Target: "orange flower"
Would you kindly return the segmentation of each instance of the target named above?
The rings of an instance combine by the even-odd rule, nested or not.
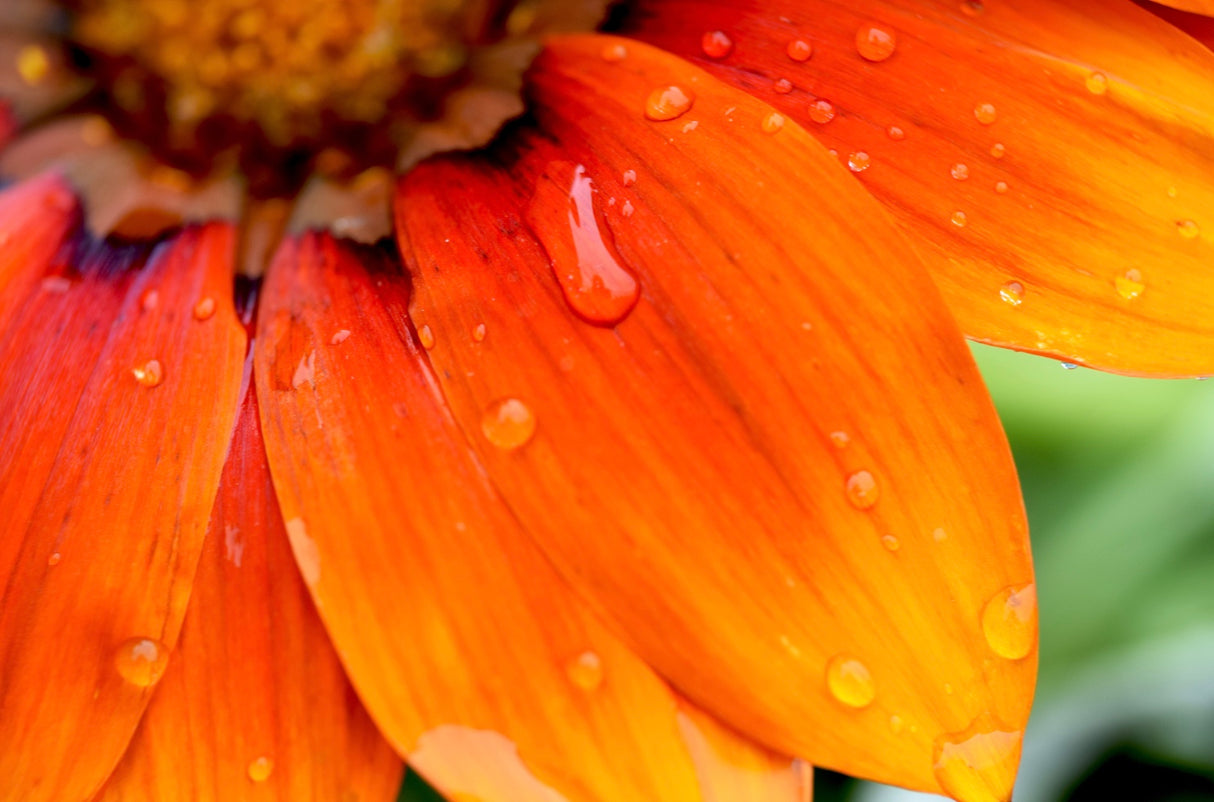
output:
[[[56,12],[43,0],[5,0],[0,37],[0,172],[11,180],[0,206],[0,800],[392,799],[405,760],[453,800],[798,800],[808,796],[808,763],[974,802],[1009,799],[1036,672],[1036,603],[1024,516],[1007,442],[961,335],[1121,372],[1174,376],[1212,372],[1214,301],[1203,291],[1214,255],[1214,54],[1175,26],[1208,36],[1208,20],[1177,11],[1163,19],[1125,2],[634,0],[609,19],[614,33],[551,35],[514,94],[527,42],[598,16],[596,3],[315,3],[79,0]]]

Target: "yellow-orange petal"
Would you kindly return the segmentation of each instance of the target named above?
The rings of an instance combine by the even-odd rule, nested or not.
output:
[[[271,265],[263,292],[255,366],[269,461],[296,559],[355,687],[383,732],[412,767],[452,798],[499,802],[524,800],[705,802],[715,797],[699,783],[696,762],[679,726],[677,701],[665,684],[595,618],[536,550],[491,487],[451,417],[425,353],[406,318],[408,283],[392,253],[313,235],[286,242]],[[756,802],[791,800],[768,792]]]
[[[858,178],[911,231],[965,333],[976,339],[1126,373],[1171,376],[1214,374],[1214,298],[1210,268],[1214,252],[1214,53],[1126,0],[902,4],[880,0],[856,2],[644,0],[635,6],[634,35],[700,63],[710,73],[767,101],[841,154],[865,152],[871,164]],[[897,36],[896,52],[875,64],[856,53],[855,31],[876,24]],[[700,32],[713,27],[729,30],[736,49],[727,61],[707,60],[697,49]],[[790,63],[783,49],[793,34],[807,36],[815,56],[803,64]],[[1023,285],[1022,304],[1006,303],[999,289],[1010,281]],[[791,78],[803,91],[783,96],[771,87],[777,77]],[[829,122],[815,121],[812,102],[829,101],[835,114]]]
[[[178,636],[235,415],[246,338],[230,304],[232,229],[210,226],[191,230],[159,248],[142,268],[140,249],[116,250],[79,239],[71,270],[27,261],[0,294],[6,310],[0,317],[0,367],[6,379],[0,387],[0,506],[5,511],[0,545],[0,729],[0,799],[41,800],[87,799],[99,788],[123,752]],[[203,293],[218,298],[217,313],[203,325],[189,311]],[[14,304],[10,296],[20,284],[35,287]]]
[[[351,688],[296,567],[270,477],[259,426],[255,390],[248,389],[228,455],[178,646],[126,754],[96,802],[155,800],[343,800],[395,800],[403,765],[375,728]]]
[[[531,72],[535,129],[519,127],[494,155],[436,159],[405,176],[398,193],[398,236],[416,287],[409,318],[432,335],[428,358],[466,439],[512,511],[566,576],[616,619],[641,656],[696,702],[768,745],[853,774],[935,791],[935,738],[962,730],[987,710],[1017,731],[1027,718],[1035,663],[994,657],[981,631],[980,613],[990,597],[1033,576],[1016,478],[997,418],[955,324],[915,253],[883,211],[802,128],[790,122],[773,135],[761,127],[771,109],[679,59],[633,41],[624,60],[604,61],[600,55],[620,40],[583,36],[552,41]],[[563,284],[569,273],[627,272],[640,288],[637,304],[619,320],[593,316]],[[534,419],[534,433],[522,446],[505,447],[482,430],[483,415],[500,398],[521,399]],[[645,118],[645,101],[655,86],[686,86],[697,98],[688,118],[663,123]],[[828,681],[828,667],[845,654],[843,685]],[[988,778],[1005,792],[1013,780],[1005,765]],[[891,533],[902,543],[894,554],[881,541]]]

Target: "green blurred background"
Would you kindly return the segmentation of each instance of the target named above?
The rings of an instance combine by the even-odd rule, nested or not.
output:
[[[1004,423],[1019,470],[1032,533],[1041,615],[1040,679],[1015,802],[1214,802],[1214,382],[1143,380],[1065,367],[1057,361],[975,345],[974,351]],[[815,783],[815,802],[924,802],[939,799],[818,771]],[[436,802],[440,799],[411,776],[402,790],[400,802]]]

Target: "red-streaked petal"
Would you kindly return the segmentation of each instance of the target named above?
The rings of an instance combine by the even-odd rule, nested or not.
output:
[[[350,686],[297,570],[271,482],[259,426],[255,391],[249,390],[242,405],[239,423],[231,445],[178,646],[124,758],[97,801],[148,800],[330,800],[357,799],[366,802],[395,799],[403,765],[377,731]]]
[[[1184,31],[1202,43],[1207,47],[1214,50],[1214,17],[1185,11],[1165,5],[1144,0],[1134,0],[1138,5]]]
[[[856,153],[860,179],[913,233],[963,330],[974,338],[1121,372],[1169,376],[1214,373],[1214,297],[1210,268],[1214,255],[1214,54],[1127,0],[902,3],[889,0],[846,2],[783,0],[642,0],[635,9],[636,36],[695,61],[723,80],[745,89],[808,127],[846,163]],[[857,31],[872,24],[896,37],[896,49],[886,61],[870,62],[858,55]],[[700,43],[703,32],[720,29],[733,38],[733,51],[724,59],[707,58]],[[800,63],[787,56],[788,43],[800,39],[812,45],[813,57]],[[826,119],[812,104],[824,99],[832,105],[834,119]]]
[[[1174,9],[1207,16],[1214,16],[1214,0],[1159,0],[1159,4],[1170,7]]]
[[[552,799],[553,791],[572,802],[642,799],[676,802],[714,798],[698,784],[695,765],[677,722],[677,701],[663,682],[590,615],[518,528],[489,485],[445,406],[436,380],[406,319],[407,283],[393,254],[312,235],[285,243],[270,268],[263,295],[255,360],[268,455],[296,557],[354,685],[384,733],[410,764],[446,793],[491,802]],[[796,799],[764,793],[756,800]]]
[[[0,800],[83,800],[95,792],[118,761],[150,697],[155,667],[177,639],[234,420],[246,338],[231,305],[231,254],[236,236],[230,227],[212,226],[187,231],[155,252],[146,267],[130,272],[117,251],[103,245],[90,252],[81,240],[80,275],[60,274],[34,262],[25,266],[39,286],[5,320],[0,349],[6,381],[0,391],[0,507],[5,513],[0,551],[0,755]],[[202,297],[214,299],[215,313],[203,321],[191,312]]]
[[[765,134],[771,109],[681,60],[643,45],[597,36],[553,41],[531,71],[533,131],[524,127],[494,155],[442,158],[405,176],[398,194],[398,233],[417,290],[410,312],[456,419],[513,513],[575,584],[616,616],[641,655],[683,692],[755,738],[824,766],[922,789],[937,790],[933,751],[988,710],[1012,733],[1025,724],[1035,672],[1033,618],[1025,619],[1029,647],[1017,662],[997,657],[979,628],[982,610],[1004,587],[1032,582],[1025,525],[1012,463],[993,408],[958,331],[925,270],[881,208],[794,122]],[[640,284],[640,302],[614,329],[582,320],[599,314],[575,292],[565,299],[569,274],[603,274],[613,260]],[[850,658],[866,665],[877,692],[844,688],[838,695],[867,704],[855,710],[828,691],[828,665],[840,655],[845,673],[861,674]],[[694,105],[675,121],[651,122],[643,116],[653,92],[672,86]],[[954,792],[977,801],[1010,789],[1014,760],[990,773],[993,793],[949,779]],[[585,264],[569,261],[580,247]]]

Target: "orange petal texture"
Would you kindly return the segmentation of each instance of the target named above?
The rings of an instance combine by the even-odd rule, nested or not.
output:
[[[268,456],[290,541],[306,582],[354,684],[381,730],[410,765],[451,798],[499,802],[607,802],[620,799],[713,800],[713,770],[698,771],[716,752],[686,741],[678,700],[666,686],[584,607],[530,542],[494,491],[449,412],[420,340],[407,320],[408,283],[394,250],[359,247],[316,233],[285,242],[269,269],[260,309],[255,368]],[[728,736],[749,761],[733,760],[744,773],[763,776],[753,802],[797,800],[800,782],[791,763]]]
[[[1214,374],[1214,302],[1210,268],[1214,253],[1214,53],[1127,0],[984,2],[737,0],[640,0],[624,25],[629,33],[694,61],[714,75],[761,98],[811,130],[909,230],[966,334],[976,339],[1131,374],[1182,376]],[[732,43],[728,53],[703,46],[704,33],[719,31]]]
[[[1159,0],[1159,4],[1170,7],[1174,9],[1207,16],[1214,16],[1214,0]]]
[[[127,745],[180,629],[234,420],[246,338],[231,306],[231,259],[235,233],[224,225],[193,229],[159,247],[141,268],[144,252],[91,243],[63,221],[79,219],[61,185],[39,181],[8,190],[0,205],[29,203],[29,213],[0,213],[0,237],[15,244],[0,257],[0,372],[0,509],[5,510],[0,544],[0,724],[0,800],[86,800],[99,788]],[[216,312],[205,321],[190,313],[202,297],[213,298]]]
[[[1146,0],[1137,0],[1138,5],[1184,31],[1210,49],[1214,50],[1214,16],[1208,16],[1181,10]]]
[[[229,453],[178,646],[125,756],[97,802],[201,799],[237,802],[357,799],[366,802],[395,800],[403,765],[377,731],[349,685],[297,569],[271,483],[259,426],[255,391],[247,391]]]
[[[982,610],[1006,588],[1033,582],[1025,523],[1007,443],[963,340],[923,266],[883,209],[797,124],[681,59],[640,43],[590,36],[552,40],[530,73],[534,129],[519,125],[492,153],[432,160],[405,176],[398,192],[398,237],[416,289],[409,312],[443,394],[481,467],[515,517],[575,586],[615,620],[642,657],[694,701],[770,747],[848,773],[974,800],[1005,799],[1010,792],[1019,742],[1001,740],[1001,761],[978,760],[971,775],[939,759],[949,744],[998,732],[1018,734],[1027,716],[1037,664],[1030,649],[1001,658],[981,628]],[[278,363],[289,370],[316,345],[299,342]]]

